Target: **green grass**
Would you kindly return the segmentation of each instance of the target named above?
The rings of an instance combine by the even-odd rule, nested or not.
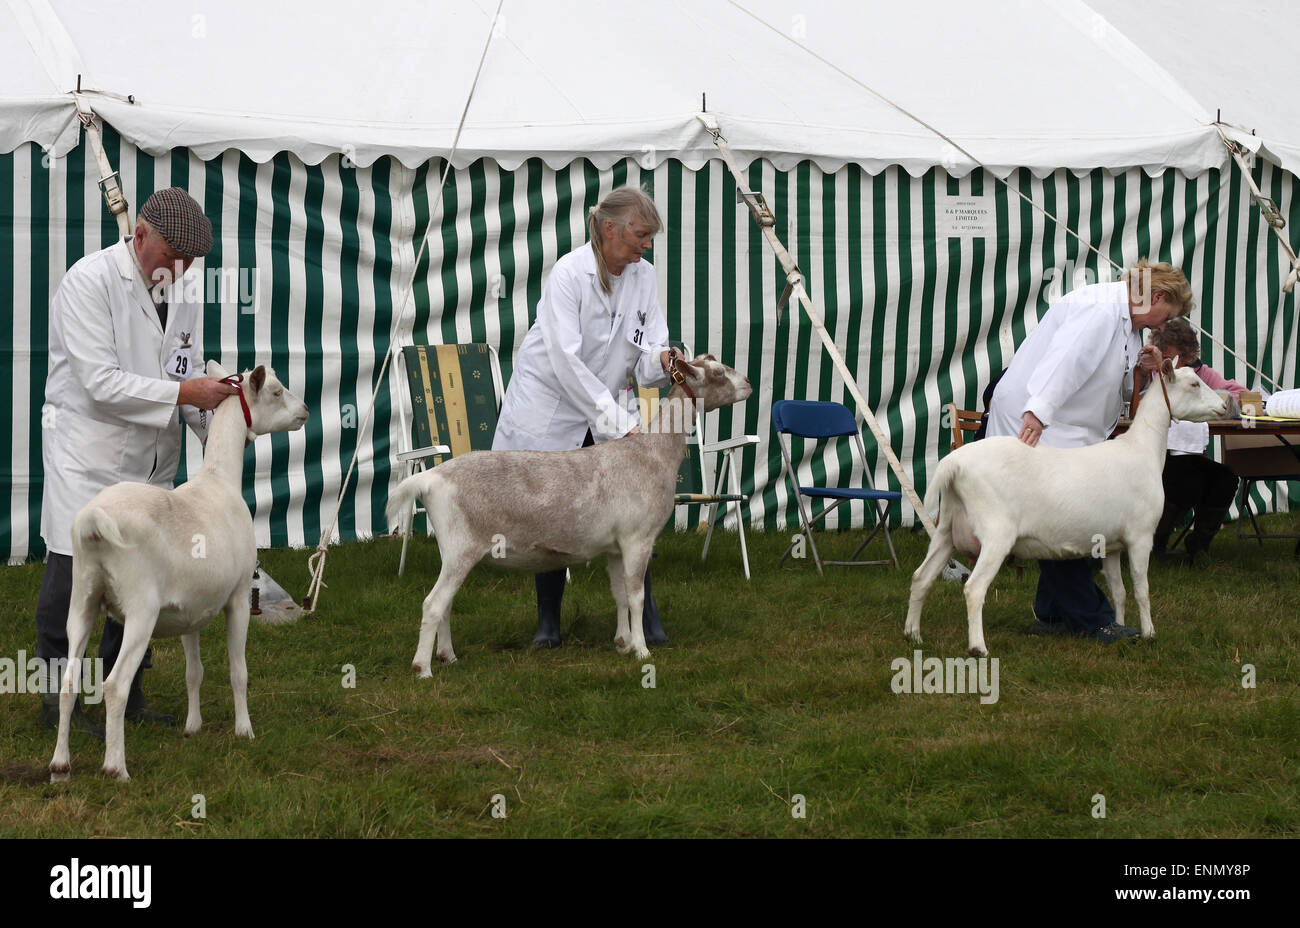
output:
[[[1267,836],[1300,834],[1300,627],[1295,608],[1300,570],[1287,542],[1236,546],[1229,525],[1215,543],[1216,564],[1203,572],[1162,566],[1152,572],[1156,639],[1112,646],[1027,636],[1037,569],[1003,569],[986,606],[986,640],[1000,663],[1000,700],[987,706],[971,695],[895,695],[890,661],[913,654],[901,633],[911,572],[924,554],[925,536],[899,532],[901,568],[830,568],[823,583],[810,562],[774,566],[789,535],[751,535],[752,582],[743,581],[735,535],[724,535],[703,566],[696,534],[664,535],[654,565],[655,589],[672,643],[651,653],[657,687],[643,688],[642,662],[614,653],[612,605],[603,563],[577,569],[565,600],[564,649],[530,651],[536,615],[531,577],[478,568],[457,597],[451,626],[459,662],[418,681],[410,673],[422,600],[437,573],[437,548],[427,539],[414,543],[405,578],[394,577],[399,545],[391,540],[335,548],[330,554],[319,613],[287,627],[255,624],[249,635],[250,707],[256,741],[235,740],[222,618],[205,632],[204,730],[188,740],[175,730],[127,724],[128,784],[109,783],[99,773],[103,745],[74,734],[70,784],[45,783],[54,734],[37,728],[35,696],[0,695],[0,836],[1062,836]],[[0,568],[0,657],[34,650],[33,618],[41,566]],[[926,656],[963,656],[966,631],[961,587],[941,581],[930,595],[923,623]],[[183,652],[177,639],[158,640],[146,687],[156,706],[184,713]],[[271,551],[262,563],[294,593],[305,590],[307,551]],[[1243,664],[1255,665],[1257,687],[1242,688]],[[190,818],[195,794],[205,797],[207,818]],[[806,819],[790,814],[795,793],[806,797]],[[1106,818],[1093,818],[1093,794],[1105,796]],[[342,687],[344,664],[355,666],[356,687]],[[849,536],[830,536],[824,545],[851,550]],[[504,796],[506,818],[493,818],[493,795]],[[1273,531],[1298,520],[1277,515]]]

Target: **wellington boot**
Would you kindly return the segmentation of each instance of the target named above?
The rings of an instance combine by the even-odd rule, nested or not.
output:
[[[80,697],[74,704],[70,719],[70,730],[83,732],[98,740],[104,740],[105,735],[104,730],[89,719],[82,709]],[[39,723],[42,727],[52,730],[57,730],[59,722],[59,694],[42,694],[42,704],[39,716]]]
[[[125,711],[125,720],[142,723],[146,722],[159,724],[170,727],[176,727],[177,719],[175,715],[158,712],[150,707],[142,691],[142,680],[143,666],[136,673],[129,690]]]

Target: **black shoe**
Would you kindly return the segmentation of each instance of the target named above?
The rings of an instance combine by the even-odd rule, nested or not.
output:
[[[1090,638],[1104,644],[1108,644],[1138,636],[1139,630],[1134,627],[1125,626],[1113,623],[1083,632],[1080,636]]]
[[[74,704],[70,719],[70,730],[82,732],[98,740],[103,741],[105,737],[104,730],[92,722],[85,714],[79,698]],[[59,694],[42,694],[42,704],[38,720],[40,725],[44,728],[57,731],[59,723]]]
[[[538,647],[557,648],[562,645],[561,632],[561,608],[566,579],[566,569],[536,574],[535,581],[538,603],[538,630],[532,640],[532,644]]]
[[[1039,636],[1061,636],[1069,634],[1068,626],[1063,622],[1050,622],[1040,619],[1036,619],[1028,634]]]
[[[124,716],[126,720],[139,723],[149,722],[175,728],[178,719],[173,715],[159,712],[149,707],[142,691],[142,674],[143,668],[140,668],[133,679],[128,695]]]
[[[1203,537],[1194,532],[1189,535],[1186,543],[1187,553],[1187,565],[1192,568],[1198,568],[1202,569],[1211,566],[1213,560],[1209,552],[1210,541],[1213,537],[1213,532],[1208,537]]]

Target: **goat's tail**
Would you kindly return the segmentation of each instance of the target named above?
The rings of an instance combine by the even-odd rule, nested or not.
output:
[[[432,472],[430,471],[416,474],[402,480],[390,494],[386,509],[386,516],[389,525],[394,527],[398,534],[409,534],[414,511],[413,504],[417,497],[422,496],[425,486],[425,482]]]
[[[941,461],[926,489],[924,505],[927,512],[934,513],[939,509],[941,496],[948,490],[957,474],[958,462],[950,455]]]
[[[125,548],[134,547],[123,538],[117,520],[108,512],[100,506],[88,506],[78,513],[74,520],[73,529],[74,537],[84,545],[106,542],[116,547]]]

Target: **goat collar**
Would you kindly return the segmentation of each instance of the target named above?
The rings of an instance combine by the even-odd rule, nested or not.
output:
[[[247,428],[251,428],[251,412],[242,389],[241,384],[243,380],[243,375],[238,373],[227,376],[220,381],[222,382],[237,387],[242,411]]]
[[[669,375],[673,382],[681,387],[692,402],[696,402],[696,397],[686,380],[678,365],[678,360],[675,355],[670,362],[669,371]]]
[[[1165,402],[1170,415],[1171,422],[1178,421],[1173,414],[1168,394],[1164,376],[1162,370],[1156,370],[1156,376],[1160,383]]]

